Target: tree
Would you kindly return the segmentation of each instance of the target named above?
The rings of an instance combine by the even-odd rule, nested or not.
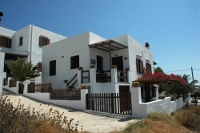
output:
[[[22,81],[22,82],[26,80],[26,78],[34,78],[40,76],[39,72],[37,70],[37,66],[32,66],[34,65],[30,62],[26,62],[25,59],[21,58],[16,59],[18,60],[12,62],[8,64],[8,66],[10,70],[12,75],[16,80],[21,81]]]
[[[190,75],[188,75],[184,74],[182,77],[187,83],[187,84],[184,88],[183,86],[183,91],[186,95],[187,94],[190,92],[190,93],[194,91],[195,89],[195,83],[198,83],[198,80],[194,80],[194,84],[193,81],[189,82],[191,80]]]
[[[156,73],[160,72],[164,74],[164,70],[163,72],[162,68],[158,67],[156,68],[154,68],[154,72]]]

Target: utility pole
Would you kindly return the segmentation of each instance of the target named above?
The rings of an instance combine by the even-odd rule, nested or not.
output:
[[[193,72],[193,68],[191,66],[191,70],[192,76],[193,84],[194,86],[194,77]]]
[[[3,12],[0,12],[0,17],[2,16],[3,16]],[[0,22],[1,22],[1,18],[0,18]]]

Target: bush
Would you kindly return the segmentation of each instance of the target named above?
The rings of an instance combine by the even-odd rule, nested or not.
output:
[[[178,122],[182,125],[194,131],[200,131],[200,106],[191,105],[191,106],[184,108],[176,112],[175,113],[175,117]]]
[[[36,133],[59,133],[66,132],[64,133],[78,132],[78,121],[74,124],[72,124],[74,120],[75,119],[70,119],[68,120],[66,116],[63,115],[64,111],[62,114],[58,111],[51,108],[49,109],[47,108],[45,112],[41,112],[42,110],[43,109],[39,110],[40,106],[37,111],[35,108],[29,108],[31,107],[25,108],[23,107],[25,106],[20,104],[20,98],[16,106],[15,104],[14,104],[9,101],[8,97],[2,97],[1,101],[0,102],[0,132],[3,133],[12,133],[10,132],[17,133],[27,133],[31,132]]]

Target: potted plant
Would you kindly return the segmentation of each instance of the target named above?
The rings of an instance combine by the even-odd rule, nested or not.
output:
[[[171,101],[175,101],[176,99],[176,97],[174,95],[172,98],[171,96]]]
[[[64,83],[68,83],[68,80],[64,80]]]
[[[78,70],[83,70],[83,67],[79,67]]]
[[[130,68],[128,67],[127,66],[126,71],[130,71]]]
[[[95,65],[91,65],[90,68],[95,68]]]
[[[113,68],[117,69],[117,65],[112,65],[111,68],[112,70]]]
[[[132,84],[133,87],[137,87],[141,84],[137,81],[133,81]]]
[[[86,89],[88,87],[84,84],[82,84],[81,87],[81,89]]]
[[[165,97],[164,93],[163,95],[162,93],[159,97],[159,99],[164,99]]]

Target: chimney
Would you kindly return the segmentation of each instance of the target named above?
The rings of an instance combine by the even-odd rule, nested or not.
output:
[[[148,50],[149,48],[150,47],[148,42],[147,43],[146,41],[145,46]]]

